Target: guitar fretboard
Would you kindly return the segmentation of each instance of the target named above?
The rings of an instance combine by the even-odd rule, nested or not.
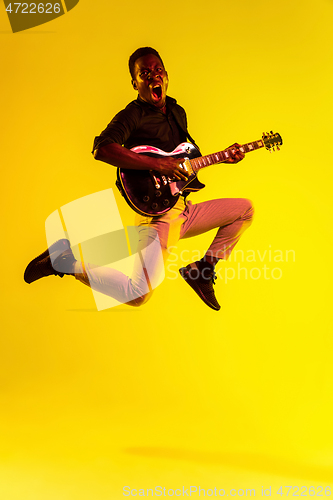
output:
[[[205,156],[198,157],[190,160],[191,166],[194,172],[198,172],[201,169],[217,163],[225,162],[232,157],[232,153],[233,147],[225,150]],[[262,139],[242,145],[238,149],[243,153],[247,153],[256,150],[265,146],[265,145]]]

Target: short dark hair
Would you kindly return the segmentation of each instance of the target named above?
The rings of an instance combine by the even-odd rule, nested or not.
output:
[[[132,79],[134,79],[134,68],[136,60],[146,55],[151,54],[157,56],[160,60],[164,68],[164,64],[158,52],[154,49],[150,47],[142,47],[140,48],[139,48],[130,56],[129,61],[129,69]]]

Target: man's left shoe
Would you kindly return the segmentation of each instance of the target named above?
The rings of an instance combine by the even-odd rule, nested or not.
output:
[[[198,262],[192,263],[185,267],[178,269],[181,275],[203,301],[207,305],[211,308],[217,311],[221,308],[216,298],[213,286],[215,283],[216,275],[214,271],[214,267],[202,261],[196,261]]]
[[[69,241],[66,239],[61,239],[53,244],[44,252],[29,263],[25,271],[24,276],[25,282],[29,284],[43,277],[54,275],[62,277],[66,274],[72,274],[73,265],[76,261],[71,249]]]

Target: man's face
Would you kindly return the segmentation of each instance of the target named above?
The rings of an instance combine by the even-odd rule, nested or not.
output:
[[[168,86],[168,76],[159,58],[151,53],[147,55],[143,56],[135,61],[134,72],[134,78],[132,82],[134,89],[138,91],[140,98],[146,102],[162,109],[165,105],[167,88]]]

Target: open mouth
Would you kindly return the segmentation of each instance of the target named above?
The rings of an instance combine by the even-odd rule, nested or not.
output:
[[[155,100],[160,100],[162,96],[162,89],[161,85],[157,84],[159,85],[154,85],[151,90],[152,95]]]

